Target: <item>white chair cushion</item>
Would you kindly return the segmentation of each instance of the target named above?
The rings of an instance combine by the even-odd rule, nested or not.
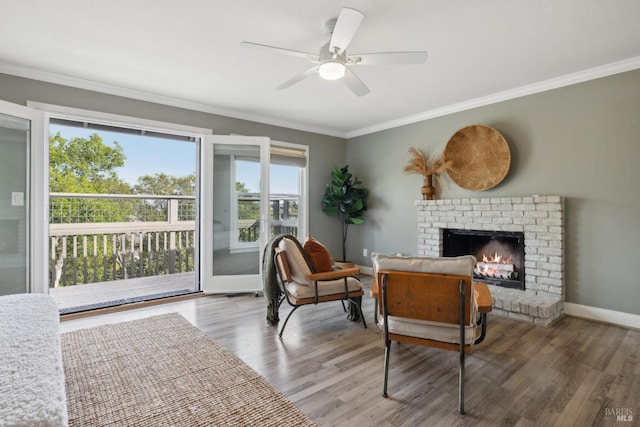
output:
[[[433,322],[423,320],[404,318],[400,318],[393,316],[389,316],[389,332],[401,335],[421,338],[450,343],[454,343],[458,344],[460,341],[460,333],[459,326],[445,323]],[[475,339],[479,336],[480,328],[477,328],[475,323],[465,327],[465,344],[470,345],[474,343]],[[378,325],[380,329],[384,329],[384,317],[380,316],[378,319]]]
[[[318,295],[321,296],[344,293],[344,279],[335,279],[337,280],[325,281],[318,281]],[[293,282],[285,285],[288,292],[297,298],[311,298],[315,296],[315,288],[313,285],[303,284]],[[349,292],[361,290],[362,288],[362,283],[353,277],[347,277],[347,284]]]
[[[438,274],[451,274],[468,276],[472,277],[473,273],[473,269],[476,263],[475,257],[468,255],[456,257],[423,257],[393,256],[377,253],[372,253],[372,259],[375,272],[383,269],[386,270],[435,273]]]
[[[310,285],[312,284],[307,277],[312,272],[305,258],[297,244],[292,240],[285,237],[279,243],[279,248],[283,250],[287,259],[292,279],[299,285]]]

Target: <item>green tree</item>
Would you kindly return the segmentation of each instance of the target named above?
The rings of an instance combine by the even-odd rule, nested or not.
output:
[[[249,193],[250,191],[250,190],[246,185],[245,183],[240,182],[236,182],[236,191],[242,193]]]
[[[260,207],[259,200],[253,200],[253,197],[249,196],[240,198],[238,198],[238,220],[255,220],[259,219],[260,215]],[[250,189],[246,185],[245,183],[240,182],[236,182],[236,193],[251,193]]]
[[[50,192],[93,194],[124,194],[131,193],[131,187],[117,176],[117,168],[122,167],[127,159],[118,141],[111,146],[105,144],[101,136],[95,133],[86,138],[78,137],[67,139],[58,134],[50,136],[49,159]],[[131,204],[124,201],[97,199],[63,198],[52,198],[50,208],[50,218],[52,223],[101,222],[118,222],[131,215]]]
[[[126,157],[120,144],[115,140],[113,147],[104,143],[101,136],[94,133],[87,138],[77,137],[65,140],[58,132],[55,136],[51,136],[49,145],[50,187],[50,192],[101,193],[113,193],[117,194],[130,193],[131,189],[129,185],[118,177],[116,169],[124,165]]]
[[[146,175],[138,178],[138,183],[133,188],[134,194],[163,195],[170,195],[191,196],[195,195],[195,173],[180,177],[164,174],[166,173],[159,173],[152,175]],[[161,219],[166,220],[167,204],[167,200],[152,200],[140,205],[139,217]],[[193,220],[195,217],[195,200],[179,200],[179,214],[181,220]]]
[[[171,176],[164,173],[158,173],[154,175],[146,175],[138,178],[138,183],[133,187],[134,193],[139,194],[170,195],[195,195],[195,173],[186,176],[180,177]]]
[[[237,214],[239,233],[238,240],[245,242],[250,242],[257,241],[258,235],[260,212],[260,203],[259,198],[253,197],[252,193],[245,183],[240,182],[236,182]],[[249,193],[244,196],[240,196],[241,193]]]

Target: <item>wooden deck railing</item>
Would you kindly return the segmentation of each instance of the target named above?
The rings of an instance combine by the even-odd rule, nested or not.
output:
[[[194,271],[195,213],[181,212],[181,203],[186,201],[194,204],[193,196],[113,195],[84,195],[56,193],[51,195],[52,203],[50,210],[55,210],[54,201],[81,200],[85,202],[72,205],[75,209],[65,206],[64,210],[71,210],[75,215],[60,215],[52,216],[49,227],[50,243],[50,287],[67,286],[82,283],[92,283]],[[139,214],[129,222],[70,222],[86,219],[87,215],[78,206],[82,206],[88,210],[93,208],[88,201],[102,199],[116,200],[121,204],[128,203],[132,206],[118,206],[118,208]],[[138,221],[146,204],[145,216],[154,213],[151,221]],[[100,219],[110,218],[107,212]],[[64,208],[58,208],[61,213]]]
[[[51,193],[49,234],[50,238],[49,247],[50,287],[66,286],[195,271],[195,200],[193,196],[173,196]],[[279,195],[272,197],[272,234],[286,233],[297,235],[297,210],[292,209],[293,199]],[[256,242],[259,234],[259,221],[239,220],[237,240],[245,242]],[[126,217],[129,221],[116,221],[112,219]],[[109,212],[110,208],[116,209],[117,213]]]

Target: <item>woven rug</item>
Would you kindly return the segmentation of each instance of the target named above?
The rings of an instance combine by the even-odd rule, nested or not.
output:
[[[232,353],[201,332],[176,312],[128,322],[75,331],[62,334],[62,349],[70,426],[190,426],[312,426],[316,425],[261,376]]]

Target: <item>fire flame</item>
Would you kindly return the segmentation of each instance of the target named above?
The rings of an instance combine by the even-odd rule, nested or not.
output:
[[[506,252],[498,253],[497,251],[492,253],[482,253],[482,261],[477,263],[474,269],[474,273],[483,277],[492,277],[502,279],[517,279],[517,272],[514,271],[514,265],[503,267],[501,266],[512,264],[513,255]]]
[[[488,263],[494,263],[511,264],[513,255],[510,255],[506,258],[503,257],[503,255],[499,255],[496,251],[494,254],[489,254],[489,258],[486,254],[482,254],[482,261]]]

